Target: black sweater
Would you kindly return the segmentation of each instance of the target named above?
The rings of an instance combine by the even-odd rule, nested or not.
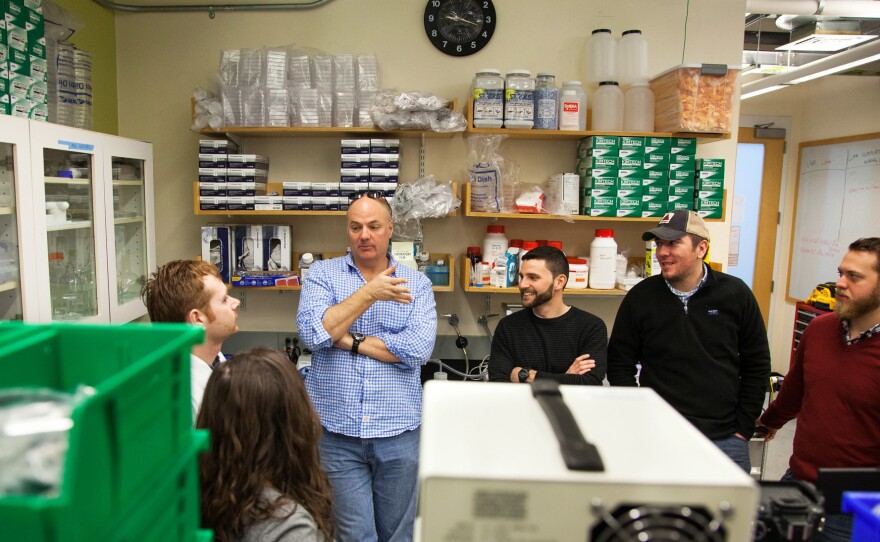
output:
[[[545,319],[535,316],[531,309],[523,309],[502,319],[496,328],[492,343],[489,365],[490,381],[510,382],[510,375],[514,367],[522,367],[537,370],[536,378],[551,378],[563,384],[580,384],[601,385],[605,376],[607,360],[607,329],[602,319],[572,306],[565,314],[557,318]],[[582,354],[588,354],[596,362],[596,366],[583,375],[565,374],[575,359]]]
[[[617,314],[609,344],[608,377],[611,385],[636,386],[636,364],[640,362],[642,366],[638,384],[653,389],[710,439],[727,438],[738,432],[748,439],[752,436],[755,422],[761,412],[770,372],[770,353],[764,323],[757,303],[750,289],[738,278],[708,269],[707,282],[690,298],[686,312],[678,297],[671,292],[661,276],[653,276],[636,285],[625,297]]]

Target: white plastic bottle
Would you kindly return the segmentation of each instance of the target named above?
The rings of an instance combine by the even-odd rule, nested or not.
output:
[[[500,70],[487,68],[483,68],[476,73],[473,83],[474,110],[473,115],[473,126],[481,128],[501,128],[503,124],[504,104],[504,80],[501,76]]]
[[[616,284],[616,266],[617,244],[613,237],[614,233],[612,229],[597,229],[595,232],[595,237],[590,246],[590,254],[589,287],[593,289],[613,289]]]
[[[515,129],[532,129],[534,124],[534,95],[535,83],[529,70],[512,70],[506,75],[505,84],[504,127]]]
[[[582,86],[580,81],[565,81],[560,92],[559,107],[559,130],[567,130],[582,131],[586,130],[588,101],[586,93]]]
[[[492,266],[500,256],[505,256],[508,248],[508,240],[505,235],[503,225],[487,225],[487,234],[484,238],[482,250],[482,257],[484,262],[488,262]]]
[[[586,289],[588,286],[588,268],[586,260],[575,258],[568,258],[569,268],[568,280],[565,288],[576,289]]]
[[[640,30],[628,30],[623,32],[621,37],[617,44],[616,56],[617,60],[617,81],[623,85],[648,82],[648,44]]]
[[[623,131],[624,117],[624,95],[616,81],[602,81],[594,95],[593,102],[592,126],[590,130],[605,132],[616,132]]]
[[[300,272],[300,280],[302,285],[305,282],[307,275],[308,270],[310,266],[314,261],[314,257],[312,253],[307,252],[302,254],[299,262]]]
[[[613,37],[610,29],[597,29],[592,31],[591,35],[587,42],[586,49],[586,71],[588,83],[596,84],[605,81],[617,80],[616,69],[616,51],[617,43]]]
[[[624,131],[635,132],[654,132],[655,106],[655,98],[653,93],[646,82],[641,83],[633,83],[631,87],[625,92],[624,117]]]

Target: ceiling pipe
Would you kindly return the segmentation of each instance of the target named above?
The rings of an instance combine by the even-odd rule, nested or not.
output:
[[[880,18],[880,2],[872,0],[746,0],[746,12],[757,14],[818,15],[830,17]]]
[[[310,2],[292,3],[268,3],[215,5],[209,4],[180,4],[158,5],[142,5],[122,4],[106,0],[92,0],[96,3],[106,8],[119,11],[136,12],[192,12],[203,11],[208,12],[210,17],[214,19],[214,14],[219,11],[227,12],[244,11],[276,11],[309,9],[319,7],[328,3],[333,0],[314,0]]]

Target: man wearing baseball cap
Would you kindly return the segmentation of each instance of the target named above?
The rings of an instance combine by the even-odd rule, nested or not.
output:
[[[654,240],[661,273],[641,281],[626,295],[618,311],[609,343],[607,376],[611,385],[648,387],[653,389],[748,473],[750,469],[748,441],[752,436],[756,418],[761,412],[770,371],[770,356],[765,327],[756,299],[747,285],[737,278],[711,269],[703,260],[707,252],[710,234],[702,218],[694,211],[681,210],[665,214],[656,227],[642,234],[645,241]]]

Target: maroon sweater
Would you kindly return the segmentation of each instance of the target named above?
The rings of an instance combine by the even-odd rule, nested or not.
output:
[[[785,379],[780,393],[761,417],[761,422],[770,428],[778,428],[793,418],[798,417],[790,466],[796,478],[815,483],[818,468],[875,467],[880,466],[880,335],[875,335],[849,346],[844,342],[844,331],[837,315],[832,313],[815,318],[805,330],[797,350],[795,362]]]

